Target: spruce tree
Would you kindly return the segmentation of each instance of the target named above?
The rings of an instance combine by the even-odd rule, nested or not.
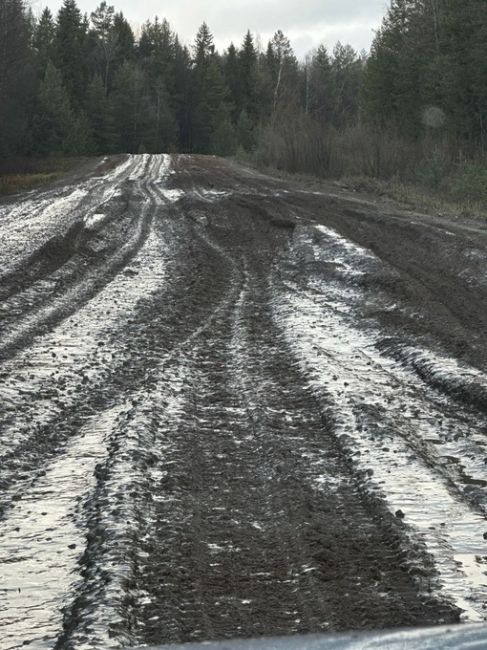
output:
[[[105,90],[108,93],[111,80],[110,76],[113,62],[115,60],[118,47],[118,35],[114,28],[115,7],[111,6],[104,0],[91,15],[91,22],[93,26],[93,31],[96,38],[96,52],[100,67],[99,72],[102,77]]]
[[[228,98],[231,109],[233,123],[235,124],[242,109],[242,90],[241,81],[237,51],[233,43],[231,43],[224,57],[224,64],[223,68],[224,72],[225,82],[228,88]]]
[[[192,90],[192,78],[193,74],[191,56],[187,47],[181,45],[177,37],[175,39],[175,82],[173,99],[175,115],[178,127],[179,135],[179,145],[182,151],[189,151],[191,147],[191,112]]]
[[[49,8],[45,8],[42,13],[38,23],[36,24],[33,36],[33,46],[36,53],[37,65],[43,78],[47,65],[49,61],[53,61],[55,57],[55,35],[56,31],[53,17]]]
[[[198,32],[195,43],[194,50],[193,82],[191,104],[191,148],[195,151],[202,153],[210,153],[212,145],[212,137],[218,126],[230,117],[230,107],[228,99],[229,92],[225,82],[220,58],[215,52],[212,35],[207,25],[203,23]]]
[[[64,0],[57,17],[55,42],[56,48],[56,64],[61,73],[63,82],[75,107],[82,106],[87,83],[87,71],[85,52],[86,24],[74,0]]]
[[[27,131],[29,113],[33,100],[35,88],[35,74],[33,54],[31,47],[31,21],[23,0],[1,0],[0,5],[0,156],[7,156],[17,152],[27,145],[28,135]]]
[[[119,141],[118,145],[120,150],[129,153],[137,153],[145,151],[147,130],[151,128],[149,123],[150,102],[147,94],[144,74],[136,62],[125,62],[120,68],[115,76],[113,92],[113,109],[116,129]]]
[[[97,74],[88,86],[87,93],[86,109],[89,122],[90,132],[93,145],[93,153],[101,155],[115,152],[117,146],[112,104],[106,93],[104,83],[101,77]]]
[[[257,53],[255,48],[253,36],[249,30],[246,34],[241,48],[238,54],[238,73],[240,81],[240,98],[239,109],[245,111],[248,116],[255,120],[258,114],[257,85]]]
[[[306,92],[308,113],[322,124],[327,124],[331,122],[334,103],[334,96],[335,86],[333,81],[331,61],[327,50],[325,46],[321,45],[315,53],[307,70],[307,87]]]
[[[39,111],[34,120],[34,131],[35,149],[38,153],[46,155],[50,153],[68,153],[68,139],[75,126],[75,117],[68,93],[63,83],[62,75],[52,62],[48,62],[44,78],[41,83],[39,93]]]
[[[115,14],[113,21],[113,31],[116,39],[117,45],[114,58],[114,67],[117,68],[126,61],[132,61],[135,57],[135,37],[132,29],[129,23],[121,12]]]
[[[245,109],[240,113],[236,131],[238,145],[247,153],[253,152],[256,146],[256,130],[254,121],[249,116]]]

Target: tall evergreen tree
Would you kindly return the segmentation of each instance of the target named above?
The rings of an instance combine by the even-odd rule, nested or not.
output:
[[[24,0],[1,0],[0,5],[0,156],[7,156],[26,146],[28,137],[27,131],[28,127],[29,108],[33,99],[35,87],[35,79],[33,57],[31,46],[31,23]]]
[[[189,151],[191,147],[191,112],[192,90],[192,64],[190,52],[187,47],[181,45],[177,37],[175,38],[175,69],[174,103],[175,115],[178,126],[180,148],[184,151]]]
[[[225,82],[228,89],[228,99],[231,106],[232,118],[234,122],[236,122],[241,111],[243,99],[243,90],[241,85],[241,81],[238,57],[237,51],[233,43],[231,43],[224,57],[224,63],[223,67]]]
[[[120,68],[115,76],[113,94],[113,101],[115,124],[119,139],[119,150],[134,153],[146,152],[147,148],[148,133],[151,128],[150,100],[148,96],[144,74],[138,65],[134,62],[125,62]]]
[[[106,154],[114,152],[117,147],[112,104],[106,93],[104,82],[99,75],[95,75],[88,87],[87,92],[86,110],[90,126],[90,132],[93,145],[93,152],[97,154]]]
[[[63,81],[71,100],[75,106],[82,106],[86,89],[88,72],[86,64],[85,45],[87,26],[78,8],[75,0],[65,0],[58,13],[56,27],[56,64],[61,73]]]
[[[228,89],[225,82],[220,59],[215,52],[213,37],[207,25],[203,23],[198,32],[195,43],[194,52],[191,122],[191,147],[197,151],[204,153],[210,153],[212,137],[217,127],[229,118],[230,108],[228,101]]]
[[[241,111],[245,111],[248,117],[256,119],[258,114],[257,97],[257,53],[254,42],[254,39],[249,29],[246,34],[241,48],[238,54],[238,73],[240,81],[240,88],[241,90],[239,107]]]
[[[104,0],[91,15],[91,20],[96,38],[96,53],[100,68],[99,72],[102,78],[106,94],[109,91],[111,70],[119,46],[118,39],[118,32],[114,29],[115,9]]]
[[[345,126],[349,123],[354,122],[357,116],[359,104],[359,99],[363,74],[363,62],[351,46],[343,46],[339,41],[334,49],[331,67],[331,74],[333,86],[332,91],[332,97],[333,101],[331,118],[335,125],[340,128]]]
[[[326,47],[321,45],[315,53],[306,71],[307,76],[306,81],[307,86],[306,91],[306,104],[307,112],[322,124],[326,124],[331,122],[334,102],[334,85],[332,75],[332,69],[330,57]]]
[[[134,33],[129,23],[121,12],[115,14],[113,21],[113,30],[117,45],[114,58],[114,67],[117,68],[126,61],[132,61],[135,57],[135,38]]]
[[[46,155],[50,153],[67,153],[69,148],[68,140],[75,125],[75,117],[68,93],[63,83],[62,75],[52,62],[48,62],[44,78],[41,83],[39,94],[39,110],[34,120],[35,152]]]
[[[42,77],[44,76],[48,62],[54,60],[55,56],[55,40],[56,30],[54,20],[51,11],[46,7],[43,11],[39,20],[35,27],[33,37],[33,46],[36,53],[37,64]]]

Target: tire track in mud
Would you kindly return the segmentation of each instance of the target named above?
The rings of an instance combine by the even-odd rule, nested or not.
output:
[[[172,341],[165,341],[164,337],[174,339],[175,332],[184,338],[194,330],[195,325],[187,319],[186,311],[193,309],[192,317],[198,318],[198,313],[213,312],[213,296],[218,297],[222,285],[208,287],[201,269],[210,267],[204,241],[190,261],[179,249],[186,239],[175,216],[169,219],[178,233],[177,242],[168,232],[168,223],[155,221],[154,228],[166,241],[162,252],[156,248],[148,252],[148,258],[139,262],[142,268],[131,269],[128,277],[129,287],[121,287],[107,296],[112,303],[123,302],[123,294],[130,286],[130,282],[144,282],[141,277],[134,281],[132,275],[143,274],[143,268],[154,258],[167,256],[165,274],[168,286],[156,286],[161,280],[156,272],[154,294],[133,312],[127,307],[121,307],[121,313],[116,313],[116,321],[124,315],[125,319],[118,331],[95,331],[94,340],[76,351],[82,354],[77,362],[85,362],[86,348],[95,350],[93,356],[82,376],[75,379],[84,393],[75,397],[72,404],[64,404],[54,413],[49,413],[42,432],[50,436],[48,444],[39,439],[39,431],[34,430],[29,433],[23,447],[17,447],[9,456],[15,464],[11,479],[15,479],[14,498],[22,497],[22,489],[21,471],[26,474],[23,489],[27,505],[35,498],[37,485],[43,485],[43,470],[37,471],[40,458],[44,458],[44,464],[51,456],[55,467],[64,467],[71,448],[82,435],[79,428],[87,417],[92,425],[97,423],[98,415],[93,415],[115,407],[122,409],[121,415],[113,425],[103,447],[107,449],[105,456],[97,465],[96,474],[105,490],[106,484],[103,464],[120,442],[124,437],[123,419],[133,406],[131,402],[137,398],[131,397],[141,384],[146,390],[154,380],[150,376],[151,368],[157,367],[166,350],[174,346]],[[193,281],[196,293],[203,288],[209,300],[209,305],[183,304],[174,309],[173,305]],[[11,530],[10,522],[16,522],[24,510],[21,499],[19,507],[7,511],[6,527]],[[112,351],[112,358],[106,367],[97,349],[99,343],[106,343]],[[65,322],[65,337],[69,337],[77,318],[82,318],[82,312]],[[83,530],[90,522],[90,514],[78,514],[77,525]],[[75,591],[66,589],[62,606],[67,607]],[[18,626],[21,640],[29,637],[24,628],[20,628],[14,620],[11,624],[14,631]],[[59,333],[55,332],[54,341],[44,341],[44,350],[56,344]],[[27,466],[19,469],[17,461],[26,462],[26,450],[31,453],[31,459],[27,458]],[[46,363],[46,355],[40,341],[41,362]],[[123,460],[117,456],[112,462],[123,466]],[[103,296],[100,296],[98,309],[103,309]],[[117,359],[113,364],[113,351],[118,349]],[[11,427],[14,432],[19,430],[18,421]],[[68,367],[74,361],[71,356],[65,361]],[[140,349],[146,349],[146,354],[140,359]],[[108,518],[112,508],[108,508],[103,514]],[[54,489],[54,503],[60,498]],[[20,580],[23,576],[18,569],[15,573]],[[64,440],[69,440],[67,447],[60,446]],[[167,221],[166,205],[162,217]],[[34,477],[29,476],[29,461]],[[189,275],[193,270],[196,276],[194,280]],[[88,543],[93,539],[88,531]],[[76,584],[76,591],[80,591],[82,587]],[[25,419],[28,426],[29,418],[28,413]],[[32,480],[33,488],[27,488]],[[176,250],[169,251],[172,244]],[[15,536],[15,531],[6,533]],[[50,398],[56,405],[57,399]],[[45,616],[51,612],[47,608]],[[121,395],[124,402],[120,405]],[[104,524],[108,530],[108,521]],[[98,300],[91,301],[90,306]],[[183,232],[187,229],[183,224]]]
[[[400,317],[392,310],[379,315],[383,329],[399,330],[417,340],[426,339],[426,346],[433,348],[440,346],[451,356],[458,358],[485,374],[487,358],[485,354],[484,333],[487,317],[482,308],[487,298],[484,268],[486,260],[487,231],[480,223],[476,227],[462,220],[447,220],[414,213],[362,199],[321,192],[286,192],[284,200],[299,218],[333,227],[344,237],[373,252],[388,266],[397,272],[395,284],[376,285],[378,278],[370,277],[364,278],[364,290],[375,288],[393,294],[395,298],[409,306],[409,314],[405,310]]]
[[[276,341],[266,284],[270,260],[263,265],[260,258],[244,261],[253,239],[259,241],[259,256],[265,256],[268,243],[262,235],[225,234],[213,205],[207,237],[222,258],[217,270],[233,278],[229,296],[213,316],[172,359],[173,365],[165,366],[152,393],[138,396],[119,440],[130,440],[125,458],[112,457],[100,483],[93,529],[99,531],[86,558],[89,568],[85,592],[66,621],[65,645],[88,642],[95,647],[112,637],[126,643],[195,640],[345,628],[352,614],[360,626],[384,625],[398,616],[409,623],[456,619],[454,610],[416,592],[431,587],[435,572],[418,543],[415,548],[404,548],[399,525],[376,500],[360,492],[347,460],[337,452],[332,434],[311,391],[304,390],[298,368],[290,365],[283,339]],[[121,504],[120,528],[104,516],[110,503]],[[425,567],[422,578],[410,571],[414,563]],[[188,218],[202,221],[197,207],[188,211]],[[259,269],[262,275],[249,280],[248,268]],[[104,582],[98,575],[101,567],[110,567]],[[332,532],[322,522],[331,516],[334,520]],[[344,555],[348,563],[346,580],[341,565]],[[269,234],[266,222],[256,228]],[[355,533],[346,546],[351,525]],[[86,608],[87,598],[96,605]]]
[[[85,220],[76,222],[71,233],[74,237],[73,246],[73,255],[41,285],[34,283],[31,288],[3,302],[0,308],[2,327],[1,331],[0,359],[5,359],[30,342],[35,336],[46,332],[87,302],[118,274],[142,247],[149,232],[154,209],[154,198],[148,185],[141,182],[140,187],[140,198],[125,211],[130,215],[135,213],[135,217],[129,220],[127,229],[122,227],[118,237],[111,245],[110,240],[110,229],[112,225],[110,219],[101,232],[97,232],[88,226]],[[146,173],[151,158],[147,157],[139,172],[139,166],[135,166],[135,174]],[[122,209],[127,207],[122,201]]]
[[[42,257],[39,253],[52,238],[55,242],[60,236],[60,228],[67,232],[79,218],[96,211],[97,206],[102,205],[117,194],[120,184],[142,164],[142,159],[128,156],[126,160],[118,164],[113,171],[98,176],[95,169],[93,178],[61,189],[52,189],[42,192],[15,205],[10,201],[6,201],[0,208],[0,242],[4,256],[4,269],[1,277],[0,298],[3,299],[36,281],[49,271],[49,260]],[[55,260],[51,260],[52,266],[56,267]]]
[[[0,450],[4,444],[2,459],[5,468],[12,461],[13,475],[24,470],[18,465],[23,463],[26,469],[38,462],[36,445],[31,460],[32,444],[38,442],[44,451],[54,450],[63,437],[62,432],[76,429],[80,413],[90,414],[113,398],[128,385],[136,386],[143,379],[148,368],[157,363],[161,353],[172,346],[171,339],[177,341],[179,336],[183,337],[195,327],[187,318],[187,311],[194,309],[194,316],[212,309],[213,296],[218,295],[220,287],[210,287],[202,271],[209,263],[203,247],[195,251],[189,265],[184,252],[178,253],[182,241],[192,239],[191,230],[184,227],[177,235],[177,242],[171,234],[161,252],[156,242],[139,261],[115,282],[86,306],[85,310],[65,321],[59,330],[39,342],[39,358],[30,351],[4,365],[5,374],[11,378],[5,382],[3,394],[6,405],[13,403],[4,412]],[[26,395],[17,395],[18,386],[24,381],[34,381],[36,370],[40,371],[38,387],[34,384],[28,394],[44,397],[45,406],[41,409],[38,402],[33,405],[37,427],[32,425],[32,413],[22,411]],[[141,300],[133,314],[124,306],[124,293],[133,294],[139,283],[151,282],[151,274],[155,274],[154,295],[148,300]],[[208,295],[209,305],[191,303],[178,305],[179,296],[184,296],[188,285]],[[154,259],[165,258],[168,265],[166,276],[171,276],[171,281],[161,287],[160,270],[152,268]],[[83,328],[83,317],[93,320],[94,337]],[[99,327],[111,310],[115,325],[109,328]],[[171,256],[167,248],[175,244],[175,255]],[[96,315],[91,318],[90,311],[96,302]],[[18,377],[15,369],[20,366],[23,371]],[[3,472],[3,483],[6,488],[6,473]],[[142,357],[139,353],[141,348],[147,351]],[[146,267],[149,271],[146,281],[144,272]],[[123,311],[117,314],[117,303]],[[118,316],[123,316],[121,323],[117,324]],[[56,373],[57,365],[64,371]],[[131,299],[137,302],[135,293]],[[103,309],[110,305],[108,312]]]
[[[393,339],[374,335],[375,320],[362,316],[365,280],[388,275],[351,243],[308,224],[279,190],[279,183],[240,175],[220,160],[189,157],[146,158],[145,178],[122,180],[124,223],[147,223],[147,234],[108,278],[123,230],[112,232],[119,218],[112,195],[102,212],[93,202],[83,220],[94,232],[91,243],[111,243],[104,259],[72,257],[52,273],[69,292],[92,273],[100,289],[72,294],[67,312],[45,330],[37,329],[28,346],[1,362],[0,454],[3,519],[0,523],[0,561],[6,568],[0,588],[0,608],[8,613],[0,622],[0,631],[14,649],[26,642],[60,650],[305,632],[452,622],[481,611],[482,595],[470,587],[482,571],[478,512],[484,486],[466,483],[480,478],[481,415],[470,409],[458,410],[430,388],[419,389],[411,372],[393,359]],[[419,347],[403,353],[426,365],[437,382],[449,381],[443,358]],[[482,392],[482,375],[453,364],[458,394],[469,385]],[[62,303],[64,293],[32,284],[32,298],[49,295]],[[433,529],[426,526],[430,513],[417,508],[420,499],[434,502]],[[363,326],[356,338],[352,322]],[[401,507],[405,520],[393,515]],[[28,300],[18,312],[28,313]]]
[[[86,332],[80,331],[70,332],[70,328],[79,324],[75,322],[67,323],[64,329],[64,338],[58,339],[54,336],[49,340],[41,341],[38,347],[38,363],[37,367],[28,361],[32,354],[32,348],[27,356],[27,360],[17,359],[12,365],[13,380],[10,387],[4,383],[2,393],[12,402],[17,401],[16,414],[24,419],[26,427],[31,429],[31,433],[27,443],[13,450],[11,454],[11,459],[14,466],[9,468],[9,458],[3,457],[2,478],[3,487],[5,487],[5,481],[11,469],[11,480],[15,481],[15,487],[13,497],[16,503],[22,495],[18,485],[24,483],[25,489],[31,481],[34,485],[34,491],[27,494],[26,501],[26,506],[22,503],[15,509],[11,519],[7,523],[11,530],[16,517],[22,520],[22,512],[27,511],[27,515],[31,514],[28,503],[36,501],[36,490],[42,490],[42,485],[48,480],[44,478],[46,471],[40,463],[41,459],[45,463],[48,459],[49,453],[63,454],[63,449],[59,450],[59,443],[69,436],[72,437],[78,432],[80,439],[83,435],[82,430],[77,432],[78,428],[83,425],[85,418],[94,413],[100,400],[96,398],[88,399],[88,408],[79,407],[87,396],[80,396],[78,403],[74,403],[71,410],[72,414],[70,418],[65,417],[70,414],[65,411],[66,404],[60,401],[58,396],[64,392],[66,393],[66,378],[62,376],[52,382],[50,389],[46,390],[45,389],[46,378],[44,374],[49,374],[49,365],[52,369],[50,380],[56,373],[55,367],[59,364],[61,357],[60,352],[72,352],[74,347],[75,357],[81,357],[81,361],[85,352],[83,345],[84,341],[76,341],[76,338],[86,336]],[[59,415],[59,419],[53,421],[48,419],[43,427],[39,427],[35,420],[38,420],[43,415],[38,413],[39,407],[39,402],[34,402],[32,412],[25,414],[25,407],[30,405],[25,403],[25,391],[23,396],[19,394],[19,389],[24,382],[22,381],[23,377],[15,377],[16,369],[20,366],[22,372],[25,372],[25,366],[29,367],[26,374],[31,373],[31,381],[37,375],[39,382],[38,390],[41,393],[45,390],[45,398],[50,405],[56,416]],[[85,374],[77,378],[73,372],[69,378],[70,366],[73,357],[64,353],[62,358],[67,359],[65,363],[61,362],[64,372],[68,371],[68,377],[74,384],[67,392],[72,394],[76,389],[80,389],[82,384],[84,390],[92,390],[100,387],[92,382],[92,378]],[[91,347],[94,352],[94,358],[91,364],[92,367],[97,365],[102,366],[101,379],[106,369],[102,361],[97,354],[98,350],[98,345],[105,345],[106,340],[96,341],[97,336],[101,333],[95,329],[95,335],[89,342],[88,348]],[[3,429],[2,442],[11,443],[19,433],[18,428],[19,423],[17,419],[11,428],[11,431]],[[64,456],[61,455],[61,459],[55,463],[54,467],[60,466],[61,471],[66,464],[70,466],[66,459],[70,453],[69,449],[74,445],[70,443],[64,451]],[[14,559],[10,559],[14,563],[15,571],[14,578],[22,582],[23,576],[20,572],[19,563]],[[122,286],[118,291],[114,291],[107,297],[117,303],[116,298],[123,300],[126,296],[121,295]],[[20,628],[19,621],[14,620],[12,624],[14,629],[18,629],[20,635]],[[59,361],[53,359],[51,365],[48,358],[51,351],[53,357],[59,356]],[[62,502],[63,499],[59,490],[54,489],[53,492]],[[5,363],[2,368],[4,372],[4,377],[9,375],[9,368],[5,368]],[[88,309],[86,315],[89,323],[93,318]],[[139,275],[139,269],[134,269],[130,272],[135,276]],[[98,300],[98,311],[103,307],[102,301]],[[26,560],[28,565],[31,557],[35,558],[37,551]],[[92,418],[92,426],[96,427],[96,418]],[[66,561],[65,554],[69,555],[69,551],[65,549],[65,553],[62,556]],[[34,386],[33,396],[39,397]],[[2,625],[2,631],[7,639],[7,633]],[[29,598],[29,589],[26,594],[22,598]],[[156,272],[155,283],[158,284],[158,278]],[[99,315],[105,315],[106,312],[99,311]],[[132,315],[130,308],[126,315]],[[19,562],[24,562],[25,558],[20,558]],[[32,626],[31,632],[35,631],[35,626]],[[45,440],[49,434],[51,440]],[[1,535],[3,538],[6,534],[2,531]],[[11,593],[9,588],[7,586],[7,593]],[[110,307],[113,311],[113,305],[109,304]],[[7,546],[8,552],[12,547]],[[157,290],[160,290],[160,286],[156,286]],[[89,306],[93,307],[93,300]],[[29,476],[29,469],[33,475]],[[101,332],[107,335],[106,327],[105,332]],[[14,534],[15,530],[18,526],[14,526]],[[26,381],[24,385],[29,385]],[[91,476],[90,471],[87,476]],[[48,614],[51,610],[47,609]],[[4,624],[9,625],[8,621]],[[80,359],[77,360],[79,365]],[[6,495],[3,494],[4,500]],[[48,521],[47,517],[44,522]],[[52,416],[52,412],[48,415]],[[36,487],[40,484],[40,488]],[[84,386],[85,383],[89,385]],[[76,442],[74,446],[76,449]],[[26,523],[28,523],[29,516]]]
[[[445,397],[418,381],[411,372],[381,354],[376,334],[370,328],[358,331],[356,324],[362,298],[350,277],[376,273],[379,260],[369,252],[343,239],[335,232],[320,226],[302,228],[295,238],[288,265],[280,279],[281,287],[274,300],[275,317],[323,407],[336,421],[336,429],[356,467],[364,473],[364,486],[386,501],[391,512],[399,512],[411,526],[408,530],[412,538],[420,541],[432,555],[440,575],[440,586],[444,594],[459,606],[466,620],[485,621],[486,544],[483,535],[486,517],[485,446],[485,415],[450,403]],[[449,383],[454,389],[462,380],[458,365],[436,357],[446,389]],[[334,270],[327,280],[312,270],[323,259]],[[481,391],[486,379],[475,370],[463,373]],[[308,259],[308,274],[302,273]]]
[[[167,458],[171,446],[172,426],[176,428],[186,405],[181,399],[181,394],[196,381],[192,364],[194,347],[225,313],[235,291],[231,286],[225,288],[229,281],[221,282],[222,268],[220,257],[212,244],[203,237],[201,244],[216,253],[212,281],[221,287],[221,293],[210,312],[202,320],[197,328],[165,354],[161,354],[158,365],[148,371],[140,388],[131,397],[131,408],[125,417],[113,442],[112,451],[101,471],[96,492],[87,505],[90,518],[89,543],[82,561],[86,566],[84,587],[65,619],[65,631],[60,641],[60,647],[82,644],[88,641],[94,647],[107,643],[108,639],[115,637],[121,642],[134,642],[137,638],[134,626],[141,624],[137,611],[149,597],[143,584],[134,577],[143,567],[148,551],[153,545],[160,546],[162,540],[154,536],[152,513],[159,500],[165,500],[160,494],[159,482],[167,473],[158,466],[170,463]],[[114,511],[111,504],[118,504]]]

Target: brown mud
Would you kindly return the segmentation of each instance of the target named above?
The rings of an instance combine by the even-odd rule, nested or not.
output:
[[[486,606],[487,406],[487,355],[483,339],[487,326],[487,227],[413,214],[354,196],[313,192],[209,156],[135,156],[99,170],[99,178],[87,177],[86,194],[72,198],[83,184],[51,189],[27,201],[0,206],[5,245],[0,273],[0,461],[0,647],[92,648],[441,624],[485,619]],[[29,224],[27,233],[16,230],[13,209]]]

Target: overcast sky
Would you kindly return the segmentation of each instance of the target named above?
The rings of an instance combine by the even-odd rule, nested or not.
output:
[[[373,36],[373,30],[379,26],[387,5],[387,0],[108,0],[117,10],[121,10],[135,27],[156,15],[167,18],[173,28],[187,44],[191,43],[200,24],[206,20],[214,34],[217,47],[222,50],[233,40],[238,45],[247,29],[261,36],[264,44],[279,27],[290,38],[296,53],[301,57],[322,42],[331,49],[338,39],[344,43],[350,43],[356,50],[369,49]],[[63,0],[32,0],[36,14],[47,4],[55,14]],[[91,12],[101,0],[78,0],[78,5],[83,12]]]

